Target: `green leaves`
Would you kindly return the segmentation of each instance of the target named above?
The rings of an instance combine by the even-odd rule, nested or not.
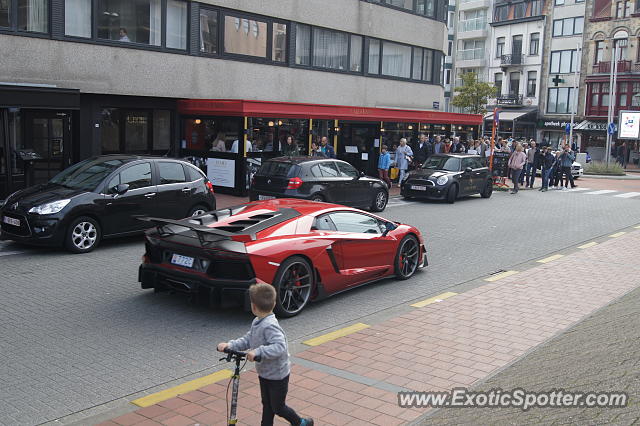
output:
[[[476,72],[462,73],[462,78],[463,86],[453,88],[456,93],[452,101],[453,106],[464,109],[470,113],[479,114],[483,114],[487,112],[486,106],[488,98],[495,96],[496,91],[496,87],[492,84],[478,81]]]

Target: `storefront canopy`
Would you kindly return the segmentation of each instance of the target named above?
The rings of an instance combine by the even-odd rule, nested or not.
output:
[[[606,127],[606,122],[602,121],[597,121],[597,122],[589,120],[584,120],[578,124],[574,127],[574,130],[583,130],[602,131],[606,131],[607,125]]]
[[[379,108],[348,106],[325,105],[298,103],[246,100],[194,100],[178,100],[178,112],[184,115],[260,117],[314,119],[330,119],[356,121],[381,122],[399,122],[467,125],[480,125],[482,121],[482,115],[440,112],[436,111],[396,109],[392,108]]]
[[[536,110],[530,110],[526,111],[499,111],[499,121],[513,121],[518,119],[525,115],[526,115]],[[493,113],[487,113],[484,118],[485,120],[489,120],[493,119]]]

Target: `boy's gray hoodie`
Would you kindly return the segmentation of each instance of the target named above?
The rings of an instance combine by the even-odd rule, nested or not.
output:
[[[261,362],[256,363],[256,369],[259,376],[265,379],[272,380],[279,380],[284,378],[290,374],[290,366],[288,348],[288,344],[285,333],[279,324],[274,314],[271,314],[263,318],[255,318],[248,333],[244,336],[238,339],[229,342],[230,349],[237,351],[245,351],[251,349],[255,351],[256,356],[262,356]]]

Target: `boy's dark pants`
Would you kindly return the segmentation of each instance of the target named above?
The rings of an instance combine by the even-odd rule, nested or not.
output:
[[[288,390],[289,375],[281,380],[270,380],[259,377],[260,386],[263,409],[261,426],[273,426],[274,414],[284,418],[292,424],[296,426],[301,423],[301,419],[296,412],[285,404],[286,397]]]

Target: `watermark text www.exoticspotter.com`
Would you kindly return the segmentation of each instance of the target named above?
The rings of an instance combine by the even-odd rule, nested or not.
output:
[[[479,407],[494,407],[499,408],[514,407],[526,411],[532,408],[542,408],[551,407],[570,408],[581,407],[590,408],[597,407],[618,408],[625,407],[628,402],[628,395],[624,392],[597,392],[593,391],[579,392],[571,392],[560,389],[542,392],[533,392],[518,388],[510,390],[494,389],[487,391],[470,391],[465,388],[455,388],[449,392],[398,392],[398,403],[401,407],[432,408]]]

